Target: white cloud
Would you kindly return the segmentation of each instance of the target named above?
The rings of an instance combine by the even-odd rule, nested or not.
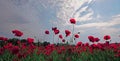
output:
[[[43,32],[39,32],[43,30],[43,26],[42,22],[43,23],[41,19],[39,18],[38,14],[42,13],[40,12],[42,11],[38,11],[36,7],[33,6],[37,4],[33,4],[36,2],[32,2],[27,0],[8,0],[10,1],[4,0],[0,0],[0,14],[1,12],[0,17],[0,32],[1,30],[0,34],[2,31],[4,36],[5,33],[5,35],[9,34],[7,35],[11,34],[10,36],[8,37],[12,37],[11,35],[12,35],[11,32],[13,29],[18,29],[24,32],[24,36],[27,37],[32,37],[30,36],[34,37],[32,36],[37,35]],[[39,6],[41,6],[40,4]]]
[[[111,20],[102,22],[96,22],[84,24],[80,25],[76,25],[77,28],[89,28],[93,27],[97,28],[106,27],[110,27],[120,24],[120,20],[119,22],[120,18],[120,15],[115,15],[117,16],[113,16]]]
[[[77,12],[76,12],[74,16],[76,19],[81,16],[80,12],[81,13],[87,10],[88,6],[86,6],[82,8]]]
[[[99,15],[101,14],[97,14],[96,18],[99,19],[103,16]]]
[[[80,0],[82,1],[78,0],[72,0],[66,1],[64,0],[64,4],[63,2],[62,7],[60,10],[57,15],[57,17],[63,20],[64,23],[65,21],[70,19],[72,17],[76,18],[78,22],[79,21],[85,21],[93,19],[92,18],[92,16],[94,12],[93,13],[92,9],[91,9],[87,6],[94,0],[88,0],[90,1],[86,0]],[[85,11],[85,15],[80,14],[83,13],[84,13]],[[85,3],[86,5],[84,5]],[[88,4],[86,4],[86,3],[87,3]]]
[[[76,20],[80,22],[85,21],[92,20],[93,19],[92,15],[95,13],[91,10],[88,11],[90,12],[85,15],[80,17],[79,18],[80,14],[78,12],[78,16],[75,16]]]

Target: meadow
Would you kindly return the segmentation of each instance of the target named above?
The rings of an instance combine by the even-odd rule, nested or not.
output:
[[[76,23],[76,21],[73,17],[72,19],[71,17],[70,22],[73,26],[73,30],[71,31],[67,29],[66,29],[64,33],[65,35],[64,37],[62,34],[58,34],[60,33],[60,30],[56,28],[58,27],[53,27],[52,30],[54,34],[53,34],[54,36],[58,35],[58,37],[62,43],[60,43],[54,44],[56,43],[51,44],[50,42],[44,41],[43,43],[41,42],[34,42],[35,40],[36,39],[32,38],[29,37],[25,39],[19,38],[24,35],[25,34],[21,31],[16,29],[14,30],[12,30],[12,32],[14,35],[14,36],[18,37],[18,38],[9,38],[1,36],[0,37],[0,61],[120,61],[120,43],[110,43],[111,37],[110,35],[104,35],[103,38],[105,41],[105,43],[99,43],[100,40],[99,37],[97,37],[90,35],[87,37],[90,42],[92,42],[92,44],[87,43],[84,43],[80,41],[76,42],[76,44],[72,45],[73,44],[69,44],[76,40],[74,39],[80,38],[80,32],[76,32],[78,33],[74,34],[74,27]],[[45,34],[48,35],[50,34],[49,30],[45,30]],[[71,37],[71,40],[66,41],[66,39],[64,39],[68,37]],[[54,43],[54,38],[53,41]]]

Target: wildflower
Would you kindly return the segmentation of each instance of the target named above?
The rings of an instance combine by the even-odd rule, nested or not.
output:
[[[57,27],[52,27],[53,32],[55,30],[57,30]]]
[[[5,41],[7,41],[9,39],[5,37],[0,37],[0,40]]]
[[[70,36],[71,32],[69,30],[65,30],[66,37],[69,36]]]
[[[93,48],[97,48],[97,45],[96,44],[92,44],[91,47]]]
[[[79,42],[75,45],[77,46],[81,46],[82,44],[82,42]]]
[[[1,56],[4,52],[4,48],[0,48],[0,54]]]
[[[32,38],[27,38],[28,43],[33,43],[34,41],[34,39]]]
[[[116,54],[113,56],[117,57],[120,57],[120,54]]]
[[[108,40],[111,39],[110,35],[105,35],[104,38],[104,40]]]
[[[21,37],[23,34],[21,31],[17,30],[12,30],[12,33],[16,35],[15,36]]]
[[[70,21],[71,24],[76,24],[76,20],[73,18],[71,18]]]
[[[63,45],[61,48],[62,51],[65,51],[65,47]]]
[[[83,44],[88,47],[89,45],[88,41],[87,43]]]
[[[4,40],[4,37],[0,37],[0,40]]]
[[[18,52],[17,56],[19,59],[24,58],[25,58],[25,54],[19,53]]]
[[[11,51],[12,51],[12,54],[17,54],[19,51],[19,47],[18,46],[14,46]]]
[[[63,39],[62,42],[65,42],[65,39]]]
[[[77,34],[74,35],[75,38],[79,38],[79,35]]]
[[[46,29],[45,34],[49,34],[49,31],[47,30]]]
[[[94,41],[97,42],[101,39],[98,38],[94,38]]]
[[[94,37],[92,36],[88,36],[89,41],[94,42]]]
[[[63,39],[63,37],[60,33],[59,38],[62,39]]]
[[[60,54],[63,52],[61,50],[57,50],[57,53]]]
[[[54,29],[55,36],[57,33],[58,35],[60,31],[57,29],[55,31]]]

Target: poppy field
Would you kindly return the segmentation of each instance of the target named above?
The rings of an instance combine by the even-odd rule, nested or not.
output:
[[[53,44],[50,43],[45,41],[46,42],[34,42],[35,40],[36,39],[32,38],[29,37],[25,39],[19,38],[20,37],[24,35],[25,34],[21,31],[16,29],[14,30],[12,30],[12,32],[16,38],[9,38],[1,36],[0,37],[0,61],[120,61],[120,43],[110,43],[111,39],[111,36],[109,35],[104,35],[103,38],[105,41],[105,43],[99,43],[100,39],[99,37],[94,36],[90,35],[87,37],[90,42],[92,42],[92,44],[86,43],[88,42],[84,43],[81,41],[76,41],[77,38],[80,38],[80,32],[75,33],[74,31],[74,27],[76,23],[76,21],[73,17],[72,19],[71,17],[70,22],[72,24],[73,28],[72,28],[73,30],[71,31],[67,29],[64,32],[64,37],[63,34],[60,34],[60,30],[56,27],[54,27],[51,29],[53,32],[53,36],[55,36],[57,35],[59,39],[60,42],[61,40],[61,43],[59,43],[55,44],[54,41],[57,41],[53,39]],[[45,33],[47,35],[51,34],[49,30],[45,30],[44,34]],[[65,38],[70,37],[71,39],[72,40],[68,40]],[[75,44],[69,44],[75,41]]]

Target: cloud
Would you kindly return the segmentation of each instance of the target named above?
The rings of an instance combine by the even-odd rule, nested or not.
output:
[[[2,0],[1,1],[0,4],[1,2],[0,11],[1,15],[0,16],[1,22],[7,23],[11,23],[24,24],[25,22],[25,24],[37,19],[35,18],[36,10],[32,9],[33,8],[23,4],[20,5],[24,5],[20,7],[14,4],[16,1],[18,4],[19,0],[11,0],[7,1],[7,0],[6,1]],[[20,0],[20,4],[21,3],[25,1]]]
[[[37,7],[33,7],[35,6],[31,4],[34,4],[34,2],[26,0],[27,1],[23,0],[0,0],[0,14],[1,12],[0,17],[0,32],[1,30],[0,34],[3,35],[4,35],[8,36],[8,34],[10,38],[11,36],[12,38],[11,30],[16,29],[18,29],[24,32],[25,35],[23,36],[28,37],[32,36],[33,37],[34,35],[38,35],[38,32],[39,34],[43,32],[39,32],[42,30],[43,30],[43,26],[42,22],[43,23],[41,19],[39,18],[38,14],[40,14],[39,9],[38,11]],[[11,35],[9,35],[10,33]]]
[[[61,21],[62,19],[65,24],[67,22],[64,22],[68,20],[72,17],[73,17],[77,19],[77,21],[85,21],[93,19],[92,18],[93,13],[94,13],[90,7],[89,9],[89,4],[93,2],[93,0],[88,0],[90,1],[86,0],[80,0],[82,1],[76,0],[71,0],[67,1],[63,1],[65,2],[63,3],[61,8],[57,15],[57,17],[61,19]]]
[[[113,18],[110,20],[109,20],[102,22],[96,22],[88,23],[80,25],[78,25],[75,27],[82,28],[89,28],[93,27],[97,28],[106,27],[111,27],[117,25],[119,25],[120,23],[119,19],[120,21],[120,15],[116,15],[111,17]]]
[[[78,16],[75,16],[76,20],[80,22],[85,21],[92,20],[94,18],[91,16],[95,13],[93,11],[89,9],[89,13],[85,14],[85,15],[80,17],[80,14],[78,12]]]
[[[11,33],[11,30],[16,29],[18,29],[24,32],[24,36],[25,38],[28,37],[33,37],[35,36],[41,39],[43,39],[44,35],[45,35],[44,32],[45,29],[51,29],[51,27],[55,25],[56,26],[57,24],[56,23],[54,24],[53,22],[57,22],[58,24],[58,20],[57,19],[59,18],[56,18],[56,12],[59,12],[59,8],[63,1],[59,1],[51,0],[47,1],[43,0],[0,0],[0,14],[1,12],[0,17],[0,32],[1,30],[0,34],[3,35],[7,35],[7,36],[9,35],[9,37],[12,37],[13,35]],[[60,25],[59,23],[58,25]],[[10,35],[8,34],[10,34],[12,35]]]

